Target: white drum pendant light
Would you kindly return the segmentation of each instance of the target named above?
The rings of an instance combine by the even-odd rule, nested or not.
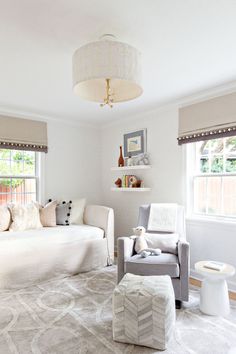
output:
[[[114,36],[110,35],[104,35],[101,40],[87,44],[79,48],[73,55],[73,91],[82,98],[91,101],[100,102],[101,106],[107,105],[112,107],[113,103],[126,101],[134,99],[142,94],[141,79],[141,55],[138,50],[128,44],[116,41]]]

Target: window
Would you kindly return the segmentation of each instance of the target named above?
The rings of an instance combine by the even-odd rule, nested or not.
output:
[[[25,151],[4,149],[0,149],[0,204],[3,204],[11,202],[25,204],[38,199],[39,181],[38,175],[39,170],[38,165],[38,157],[39,153],[29,151]]]
[[[216,139],[189,144],[189,150],[188,159],[190,183],[190,202],[193,215],[194,214],[209,216],[225,217],[236,218],[236,136],[231,137]]]

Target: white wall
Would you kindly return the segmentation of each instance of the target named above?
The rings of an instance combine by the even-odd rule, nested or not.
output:
[[[45,156],[45,199],[51,198],[60,199],[74,199],[78,197],[86,197],[89,203],[99,203],[101,200],[101,163],[100,159],[101,155],[101,142],[99,129],[95,128],[75,126],[58,122],[48,121],[48,135],[49,151]]]
[[[194,270],[194,264],[198,261],[207,259],[219,261],[228,263],[236,267],[236,224],[231,222],[228,223],[216,221],[201,221],[192,219],[187,221],[187,236],[191,246],[191,263],[192,273],[194,277],[201,279],[201,278]],[[236,291],[236,275],[228,280],[229,288],[232,290]]]
[[[74,126],[58,122],[48,121],[49,153],[45,155],[45,198],[72,199],[79,197],[86,197],[89,203],[96,203],[103,204],[113,207],[115,212],[115,236],[130,235],[132,226],[136,226],[139,206],[144,203],[157,202],[175,202],[184,204],[185,198],[185,161],[183,149],[177,145],[178,115],[178,106],[173,106],[172,108],[159,110],[123,120],[102,128],[102,131],[96,128]],[[147,149],[151,157],[152,169],[138,174],[152,190],[144,193],[112,192],[110,188],[120,173],[109,169],[117,164],[119,153],[119,146],[123,144],[123,133],[141,128],[147,128]],[[195,261],[206,259],[213,259],[226,262],[236,266],[235,248],[236,244],[236,225],[232,223],[202,222],[195,220],[187,220],[187,237],[191,245],[191,264],[192,274],[198,276],[193,270]],[[236,275],[228,282],[231,289],[236,290]]]
[[[177,144],[176,136],[178,121],[178,111],[175,107],[168,110],[161,110],[154,112],[150,112],[144,115],[122,121],[122,123],[117,123],[103,128],[102,137],[103,197],[104,202],[114,208],[115,212],[115,236],[129,235],[132,227],[136,226],[137,222],[138,210],[140,204],[154,202],[174,202],[181,203],[183,191],[182,188],[182,150]],[[123,144],[123,136],[124,132],[140,129],[141,128],[147,128],[147,149],[150,154],[151,158],[152,169],[136,174],[144,179],[145,186],[153,188],[151,192],[135,192],[111,192],[109,187],[114,186],[114,182],[119,175],[116,171],[111,172],[110,167],[117,166],[119,154],[119,146]]]
[[[103,203],[113,207],[115,212],[115,237],[122,236],[131,235],[131,228],[137,224],[138,210],[139,206],[144,203],[157,202],[173,202],[185,204],[185,158],[184,149],[177,144],[178,118],[178,107],[173,107],[168,109],[164,109],[131,118],[128,118],[109,126],[103,128],[102,133],[102,163]],[[114,185],[114,182],[119,175],[116,171],[111,172],[110,168],[117,165],[119,154],[119,146],[123,144],[123,136],[124,132],[140,129],[141,128],[147,128],[147,149],[150,154],[151,158],[152,169],[138,174],[145,181],[145,185],[152,188],[151,192],[142,193],[114,192],[110,191],[110,187]],[[195,262],[206,259],[212,259],[226,262],[236,266],[235,247],[236,249],[236,225],[232,224],[211,222],[203,222],[187,220],[187,237],[190,242],[191,250],[191,264],[192,274],[196,275],[193,270]],[[236,275],[229,282],[230,288],[236,290]]]

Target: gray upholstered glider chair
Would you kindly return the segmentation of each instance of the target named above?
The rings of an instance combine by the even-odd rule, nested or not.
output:
[[[175,293],[176,303],[178,309],[181,305],[181,301],[188,301],[189,293],[189,243],[186,241],[184,207],[178,205],[176,233],[179,235],[179,240],[177,244],[177,254],[163,253],[159,256],[150,256],[146,258],[141,258],[141,256],[136,254],[134,248],[134,240],[127,237],[120,237],[117,242],[118,248],[118,283],[122,279],[125,273],[129,273],[146,276],[153,275],[170,275]],[[150,205],[142,205],[139,210],[138,226],[142,226],[146,228],[147,232],[150,209]]]

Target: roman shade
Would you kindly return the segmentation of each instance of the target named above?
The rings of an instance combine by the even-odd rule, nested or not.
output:
[[[5,116],[0,116],[0,148],[8,149],[25,150],[35,151],[46,152],[48,151],[47,140],[47,123],[44,122],[25,119],[9,117]]]
[[[191,142],[218,138],[228,136],[236,135],[236,92],[218,97],[198,103],[183,107],[179,109],[179,126],[178,143],[179,145]]]

